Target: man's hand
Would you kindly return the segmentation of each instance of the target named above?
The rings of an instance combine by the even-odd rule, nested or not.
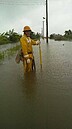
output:
[[[40,43],[40,41],[38,39],[36,42],[36,45],[39,45]]]
[[[29,64],[30,63],[30,59],[27,59],[27,63]]]

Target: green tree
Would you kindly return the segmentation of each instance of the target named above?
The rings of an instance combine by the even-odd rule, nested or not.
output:
[[[6,32],[7,33],[3,32],[2,35],[0,32],[0,46],[2,44],[13,43],[18,42],[21,36],[21,35],[13,31],[15,30],[13,29]]]
[[[32,31],[30,37],[33,39],[37,40],[40,39],[40,34],[37,32],[36,34],[33,32]]]

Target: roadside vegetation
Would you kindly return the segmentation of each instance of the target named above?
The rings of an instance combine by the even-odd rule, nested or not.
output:
[[[12,30],[7,31],[9,32],[4,32],[1,34],[0,32],[0,45],[2,45],[10,43],[14,43],[18,42],[21,36],[21,35],[15,32],[13,28]]]
[[[40,39],[41,35],[41,34],[37,32],[36,34],[33,32],[31,32],[31,37],[30,35],[31,39],[38,40]]]
[[[50,39],[53,39],[57,41],[57,40],[60,41],[64,41],[62,40],[67,41],[72,41],[72,31],[70,30],[67,31],[66,32],[65,30],[64,35],[59,34],[55,34],[55,33],[50,35]]]
[[[8,32],[4,32],[1,34],[0,32],[0,45],[3,45],[11,43],[14,44],[20,41],[20,39],[22,35],[15,32],[13,28],[12,30],[6,31]],[[15,52],[16,54],[16,51],[20,49],[20,45],[16,45],[16,47],[11,48],[4,51],[0,52],[0,60],[4,59],[4,58],[12,56]],[[31,38],[35,40],[41,39],[40,38],[40,34],[38,33],[35,34],[34,32],[31,32]]]
[[[17,52],[17,50],[21,49],[20,48],[20,45],[17,45],[17,46],[6,50],[2,52],[0,52],[0,60],[4,60],[6,58],[10,57]]]

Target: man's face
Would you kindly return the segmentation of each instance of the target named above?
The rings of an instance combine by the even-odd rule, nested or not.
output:
[[[25,31],[26,36],[29,37],[30,37],[31,31]]]

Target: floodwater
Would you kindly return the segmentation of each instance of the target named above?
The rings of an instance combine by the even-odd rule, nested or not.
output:
[[[23,70],[23,66],[22,63],[18,64],[16,64],[15,59],[15,55],[10,59],[9,60],[5,60],[4,62],[0,64],[0,129],[72,129],[72,42],[68,42],[68,41],[65,42],[61,41],[61,42],[50,40],[48,44],[48,46],[43,40],[41,44],[42,56],[42,69],[40,68],[39,57],[39,46],[34,46],[34,51],[36,66],[36,72],[32,72],[28,74],[24,74]]]
[[[20,44],[19,42],[17,43],[11,43],[3,45],[0,45],[0,52],[6,51],[8,49],[15,47]]]

